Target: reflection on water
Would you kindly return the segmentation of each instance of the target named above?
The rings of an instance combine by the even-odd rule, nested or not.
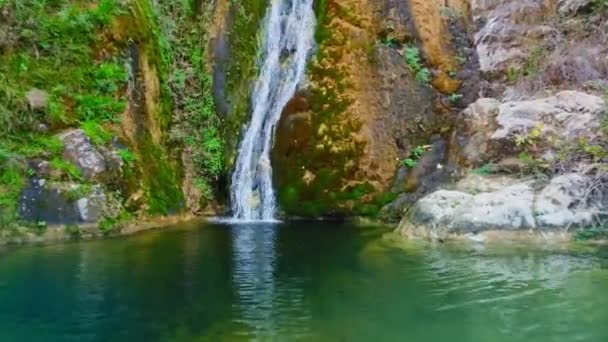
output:
[[[235,322],[250,327],[252,335],[261,338],[278,337],[284,329],[289,331],[290,336],[306,336],[306,321],[311,317],[304,305],[304,292],[297,276],[278,281],[276,275],[277,269],[276,260],[277,256],[276,235],[281,227],[276,224],[269,223],[249,224],[233,224],[230,229],[233,244],[232,251],[233,262],[232,283],[238,294],[238,301],[233,304],[238,312]]]
[[[287,223],[283,224],[243,225],[205,224],[168,232],[156,232],[125,239],[87,242],[56,246],[25,248],[0,252],[0,341],[231,341],[238,340],[285,341],[490,341],[495,342],[608,341],[608,269],[608,252],[578,252],[508,251],[504,253],[436,247],[409,246],[398,248],[382,239],[383,230],[365,229],[327,223]]]
[[[275,289],[274,274],[276,253],[275,246],[275,235],[276,229],[273,225],[262,224],[258,225],[252,224],[234,225],[231,230],[233,245],[233,259],[234,265],[233,276],[233,284],[238,292],[239,299],[236,304],[240,313],[239,323],[244,323],[252,327],[256,335],[269,333],[276,329],[273,319]]]

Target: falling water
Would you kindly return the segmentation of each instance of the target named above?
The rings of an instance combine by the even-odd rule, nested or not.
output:
[[[261,63],[260,72],[252,93],[252,112],[251,121],[245,133],[239,149],[235,170],[232,176],[231,195],[233,217],[240,220],[274,220],[277,206],[272,181],[272,168],[269,160],[277,123],[286,104],[294,95],[298,85],[304,78],[308,58],[314,46],[314,32],[316,22],[313,7],[313,0],[271,0],[264,22]]]

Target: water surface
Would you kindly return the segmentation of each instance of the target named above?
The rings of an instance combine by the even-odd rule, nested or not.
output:
[[[0,250],[0,341],[7,341],[341,341],[608,341],[608,251],[591,252],[469,251],[445,247],[397,246],[382,236],[387,230],[376,228],[357,228],[347,224],[301,222],[276,225],[229,225],[202,223],[125,238],[65,244],[61,245]]]

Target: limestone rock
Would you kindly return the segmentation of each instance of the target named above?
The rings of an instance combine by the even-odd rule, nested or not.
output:
[[[497,99],[482,98],[472,104],[461,113],[460,126],[456,131],[453,142],[460,147],[460,155],[466,164],[479,165],[484,162],[495,161],[514,155],[517,149],[516,142],[516,136],[525,136],[538,127],[542,132],[539,138],[544,145],[551,146],[556,142],[575,141],[582,137],[592,140],[599,136],[605,102],[600,97],[577,91],[562,91],[553,96],[538,99],[522,101],[509,101],[501,104]]]
[[[89,180],[97,179],[101,178],[107,169],[106,161],[103,156],[95,146],[91,140],[82,129],[73,129],[58,135],[64,144],[63,158],[66,160],[75,164],[81,172],[84,177]]]
[[[481,98],[467,107],[460,115],[459,119],[460,127],[454,137],[456,144],[461,145],[461,153],[466,161],[475,164],[480,164],[486,159],[492,148],[490,144],[490,140],[497,127],[496,116],[501,103],[498,100],[490,98]]]
[[[543,17],[548,10],[542,0],[517,0],[495,1],[473,0],[470,5],[475,20],[482,26],[475,36],[475,41],[479,58],[480,70],[487,73],[496,73],[506,70],[509,66],[522,62],[528,56],[529,52],[535,45],[534,43],[553,34],[554,30],[550,27],[542,25]]]
[[[560,231],[569,228],[579,228],[591,225],[598,216],[606,212],[607,194],[600,193],[588,196],[589,185],[592,184],[592,178],[582,174],[572,173],[553,178],[550,183],[539,190],[535,190],[529,181],[506,177],[483,177],[472,174],[457,184],[455,190],[438,190],[422,198],[415,204],[411,215],[403,219],[398,229],[405,235],[415,235],[439,237],[454,234],[477,233],[487,231],[538,230]],[[478,183],[476,189],[471,186]]]
[[[558,12],[562,15],[571,15],[576,13],[589,7],[593,2],[593,0],[558,0]]]
[[[548,133],[557,134],[562,138],[572,140],[582,137],[591,138],[599,129],[604,108],[604,101],[600,97],[576,91],[563,91],[553,96],[535,100],[507,102],[501,105],[496,119],[500,128],[494,132],[491,138],[496,139],[512,138],[517,134],[526,134],[541,124],[543,128],[543,134]]]
[[[505,188],[494,191],[475,194],[471,194],[461,191],[439,190],[423,198],[416,204],[414,217],[416,221],[440,231],[455,232],[474,232],[493,229],[526,229],[535,227],[532,209],[534,195],[529,183],[517,183]]]
[[[574,173],[555,177],[537,196],[534,211],[539,225],[549,227],[566,227],[571,225],[580,226],[591,225],[594,217],[601,210],[592,202],[584,201],[586,191],[591,181],[590,177]]]

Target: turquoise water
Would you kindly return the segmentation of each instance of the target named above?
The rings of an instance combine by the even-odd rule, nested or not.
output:
[[[388,240],[383,229],[354,227],[347,224],[302,222],[277,225],[230,225],[200,223],[126,238],[0,250],[0,341],[413,341],[608,341],[608,251],[578,252],[487,251],[396,244]]]

